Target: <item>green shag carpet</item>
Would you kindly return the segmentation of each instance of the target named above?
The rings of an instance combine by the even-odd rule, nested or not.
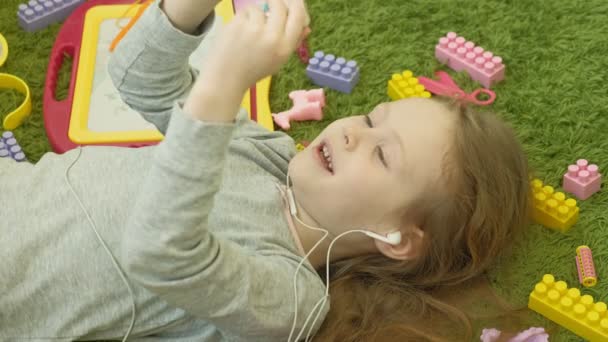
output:
[[[506,67],[506,80],[493,87],[498,95],[493,110],[513,125],[524,145],[536,175],[548,184],[559,187],[567,165],[579,158],[585,158],[599,165],[601,170],[608,167],[608,143],[603,139],[608,130],[608,63],[608,2],[601,0],[508,1],[496,0],[487,1],[309,0],[313,32],[309,40],[312,51],[320,49],[358,61],[362,71],[360,81],[351,95],[328,90],[324,120],[320,122],[296,123],[289,133],[298,141],[312,138],[335,118],[368,112],[377,104],[387,100],[386,83],[392,74],[409,68],[417,75],[432,76],[434,70],[445,69],[434,59],[434,47],[439,37],[450,31],[454,31],[503,57]],[[500,261],[500,265],[489,274],[496,291],[514,304],[525,306],[529,292],[544,273],[550,273],[579,288],[574,260],[576,246],[586,244],[592,248],[599,280],[597,287],[582,290],[600,300],[608,300],[608,242],[604,241],[608,227],[607,193],[601,192],[579,203],[581,212],[579,221],[567,235],[534,225],[518,244],[516,255]],[[38,33],[25,33],[17,24],[16,9],[21,0],[2,0],[0,6],[0,31],[9,41],[10,57],[0,71],[20,76],[29,83],[33,96],[33,114],[15,133],[30,160],[35,162],[50,149],[45,133],[42,115],[42,94],[49,54],[60,25],[55,25]],[[276,112],[292,106],[287,96],[290,90],[314,87],[306,78],[303,65],[294,57],[272,82],[271,105]],[[7,113],[23,99],[18,93],[0,90],[0,113]],[[551,341],[576,341],[581,340],[564,329],[555,329]],[[478,87],[465,75],[449,72],[468,91]],[[60,95],[64,97],[70,77],[64,72],[58,86]],[[535,315],[532,323],[555,328],[551,323]]]

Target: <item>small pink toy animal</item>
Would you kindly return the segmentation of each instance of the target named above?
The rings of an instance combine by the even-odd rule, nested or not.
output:
[[[292,91],[289,96],[293,103],[293,107],[289,110],[272,115],[274,122],[284,130],[288,130],[290,127],[290,120],[300,121],[309,120],[321,120],[323,116],[322,109],[325,105],[325,97],[323,89],[306,90],[300,90]]]
[[[543,328],[539,327],[532,327],[520,333],[507,341],[510,342],[549,342],[548,338],[549,336]],[[482,334],[480,337],[481,342],[494,342],[498,341],[501,336],[501,331],[493,328],[488,329],[483,329]]]

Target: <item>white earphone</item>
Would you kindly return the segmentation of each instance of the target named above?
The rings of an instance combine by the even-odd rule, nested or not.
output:
[[[296,329],[296,325],[298,317],[298,302],[297,275],[304,262],[329,234],[329,231],[323,228],[310,226],[301,221],[297,215],[297,208],[294,194],[290,186],[289,169],[286,176],[286,191],[288,199],[289,210],[292,217],[301,224],[312,230],[322,232],[323,236],[319,239],[302,259],[296,268],[293,279],[294,293],[294,317],[290,333],[287,342],[298,341],[302,338],[307,326],[309,327],[306,335],[305,342],[308,342],[313,329],[316,323],[319,318],[323,308],[329,297],[330,274],[329,273],[330,255],[333,244],[340,238],[348,234],[357,232],[362,233],[374,239],[393,245],[398,245],[401,241],[402,237],[400,231],[390,232],[386,236],[364,229],[355,229],[346,231],[341,233],[330,242],[326,256],[325,271],[326,275],[325,294],[314,306],[310,313],[305,320],[303,326],[297,336],[292,340]],[[309,326],[309,322],[313,315],[316,316]]]
[[[385,236],[379,234],[368,230],[364,230],[365,235],[377,240],[393,245],[398,245],[401,241],[401,232],[397,231],[389,233]],[[292,191],[290,187],[287,188],[287,193],[289,205],[289,209],[292,216],[297,216],[297,208],[295,203],[295,199]]]

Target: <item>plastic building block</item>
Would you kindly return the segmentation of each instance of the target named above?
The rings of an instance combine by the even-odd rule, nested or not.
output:
[[[14,136],[14,134],[10,131],[4,131],[0,139],[0,158],[11,158],[18,162],[22,162],[27,160],[22,150]]]
[[[287,131],[290,127],[290,120],[300,121],[309,120],[321,120],[323,116],[322,109],[325,105],[325,97],[323,89],[320,89],[292,91],[289,95],[293,102],[293,106],[290,110],[278,113],[279,114],[272,114],[275,123],[283,129]]]
[[[388,82],[387,89],[388,96],[393,100],[406,99],[404,98],[416,97],[431,98],[431,93],[427,91],[423,85],[419,83],[417,78],[413,76],[413,74],[410,70],[406,70],[399,74],[393,74],[391,78]]]
[[[539,327],[533,327],[521,332],[515,336],[508,340],[508,342],[549,342],[548,336],[549,337],[548,333],[543,328]],[[499,341],[502,334],[502,332],[493,328],[488,329],[483,329],[480,338],[481,342],[495,342]]]
[[[563,281],[556,281],[553,275],[549,274],[545,274],[540,282],[536,284],[529,297],[528,307],[552,321],[573,332],[586,340],[595,341],[608,341],[608,317],[606,316],[607,306],[604,302],[594,302],[593,296],[587,295],[581,295],[580,289],[574,288],[568,288],[567,283]]]
[[[303,150],[307,147],[309,146],[310,142],[306,140],[304,140],[296,144],[296,148],[298,152],[302,151]]]
[[[498,82],[504,79],[505,66],[502,62],[502,58],[493,54],[492,52],[484,50],[482,47],[478,46],[453,32],[449,32],[445,37],[441,37],[435,49],[435,56],[441,62],[446,64],[455,71],[465,70],[473,80],[477,81],[485,87],[488,88],[493,84]]]
[[[587,287],[591,287],[595,286],[597,282],[597,278],[594,265],[591,249],[587,245],[583,245],[576,248],[576,262],[577,270],[579,281],[583,286]]]
[[[18,8],[18,18],[20,26],[26,31],[31,32],[45,28],[50,25],[64,20],[71,14],[74,9],[86,1],[87,0],[31,0],[26,3],[20,4]]]
[[[569,165],[568,170],[563,177],[563,186],[564,190],[575,195],[579,200],[584,200],[600,190],[601,184],[601,175],[598,166],[594,164],[589,165],[588,161],[584,159],[577,160],[575,165]]]
[[[553,187],[549,186],[544,186],[542,182],[538,179],[534,179],[531,183],[534,198],[532,212],[532,217],[534,221],[542,225],[559,231],[563,233],[567,232],[574,223],[578,222],[579,210],[576,200],[571,198],[567,198],[563,192],[555,192]]]
[[[357,64],[353,59],[348,61],[342,57],[336,58],[334,55],[326,54],[322,51],[317,51],[309,61],[306,71],[307,76],[317,85],[323,87],[328,87],[341,92],[350,93],[359,80],[359,68]]]

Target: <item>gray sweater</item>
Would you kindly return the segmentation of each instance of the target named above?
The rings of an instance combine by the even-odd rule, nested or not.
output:
[[[158,146],[134,149],[111,147],[86,147],[59,155],[47,152],[35,166],[0,157],[0,341],[55,341],[121,339],[131,322],[131,296],[64,179],[68,166],[75,161],[68,178],[89,212],[100,234],[124,271],[133,289],[136,308],[136,321],[130,340],[213,341],[286,341],[294,315],[293,275],[301,256],[284,214],[284,200],[275,185],[284,181],[289,160],[295,153],[294,141],[284,133],[268,131],[249,119],[242,110],[233,124],[206,123],[192,119],[181,111],[180,102],[187,94],[198,73],[188,65],[188,57],[199,44],[213,20],[213,15],[202,24],[199,36],[189,36],[173,28],[156,3],[150,7],[115,51],[110,64],[111,75],[125,102],[157,126],[166,137]],[[307,261],[298,274],[298,328],[324,293],[324,284]],[[326,304],[321,315],[321,322],[329,308]]]

